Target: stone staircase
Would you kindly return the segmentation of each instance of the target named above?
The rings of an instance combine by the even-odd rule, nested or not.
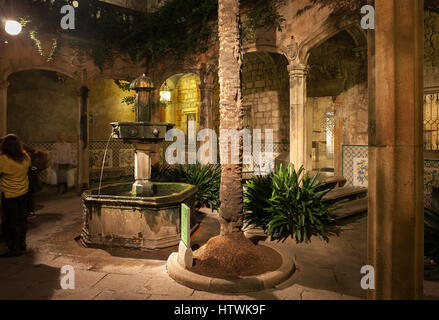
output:
[[[328,177],[321,180],[324,184],[322,189],[329,187],[333,189],[330,192],[324,196],[323,200],[330,203],[338,203],[334,212],[337,218],[341,219],[356,215],[367,212],[368,202],[367,193],[368,195],[368,189],[363,187],[355,187],[345,186],[347,180],[342,177]]]

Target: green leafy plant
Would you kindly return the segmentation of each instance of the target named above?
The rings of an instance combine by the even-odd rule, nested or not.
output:
[[[267,226],[270,221],[272,216],[268,209],[270,206],[270,199],[272,195],[272,181],[273,173],[268,175],[258,176],[254,176],[246,182],[244,189],[244,210],[245,214],[244,217],[247,225],[254,224],[261,227]]]
[[[208,164],[204,165],[198,163],[193,165],[184,165],[185,178],[184,181],[189,184],[195,185],[198,189],[195,199],[195,208],[208,207],[216,210],[219,206],[219,192],[221,176],[221,166]]]
[[[114,80],[114,82],[119,88],[120,89],[125,92],[130,92],[130,82],[125,80]],[[135,96],[131,95],[129,95],[122,98],[121,103],[125,104],[128,106],[132,106],[132,110],[134,113],[134,110]]]
[[[434,264],[436,266],[432,272],[433,275],[439,273],[439,213],[433,210],[428,208],[424,208],[424,255],[426,263]]]
[[[290,237],[298,243],[310,241],[313,235],[318,237],[322,240],[328,241],[326,226],[335,221],[332,211],[336,204],[327,203],[322,200],[323,196],[329,192],[329,188],[322,190],[322,185],[318,180],[318,174],[311,177],[305,172],[303,167],[296,171],[293,165],[284,168],[280,166],[271,174],[265,177],[253,177],[246,185],[244,192],[244,218],[246,225],[253,224],[263,228],[273,239],[284,241]]]
[[[245,7],[250,9],[245,11],[245,18],[243,22],[243,32],[244,36],[250,43],[254,43],[256,40],[256,30],[259,28],[264,28],[267,30],[275,30],[282,31],[282,25],[285,20],[283,16],[279,14],[279,7],[285,4],[285,0],[273,0],[269,1],[263,0],[241,0],[241,4]]]
[[[151,166],[151,180],[155,182],[167,182],[171,181],[171,177],[169,173],[170,171],[170,167],[169,165],[165,163],[165,164],[158,163]]]
[[[180,182],[195,185],[198,189],[195,198],[195,207],[198,209],[202,207],[208,207],[216,210],[219,206],[219,191],[221,176],[221,166],[209,164],[203,165],[198,163],[196,164],[180,165],[170,166],[166,164],[157,164],[152,167],[152,181],[171,182]]]

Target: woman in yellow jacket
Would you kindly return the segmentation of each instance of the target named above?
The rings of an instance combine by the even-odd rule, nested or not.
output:
[[[4,229],[6,240],[9,250],[7,253],[0,255],[0,257],[9,257],[21,255],[21,252],[26,250],[26,225],[27,203],[27,195],[29,186],[28,173],[29,167],[31,163],[30,158],[24,150],[21,142],[17,136],[13,134],[9,134],[4,137],[0,145],[0,183],[3,194],[2,205],[4,212]]]

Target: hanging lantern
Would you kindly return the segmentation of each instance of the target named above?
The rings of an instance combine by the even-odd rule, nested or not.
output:
[[[160,98],[161,102],[167,103],[171,101],[171,92],[167,84],[167,82],[165,82],[161,90],[160,91]]]

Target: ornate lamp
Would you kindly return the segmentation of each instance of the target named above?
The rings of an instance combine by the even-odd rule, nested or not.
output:
[[[166,80],[161,90],[160,91],[160,101],[166,104],[167,103],[171,101],[171,92],[168,86]]]

